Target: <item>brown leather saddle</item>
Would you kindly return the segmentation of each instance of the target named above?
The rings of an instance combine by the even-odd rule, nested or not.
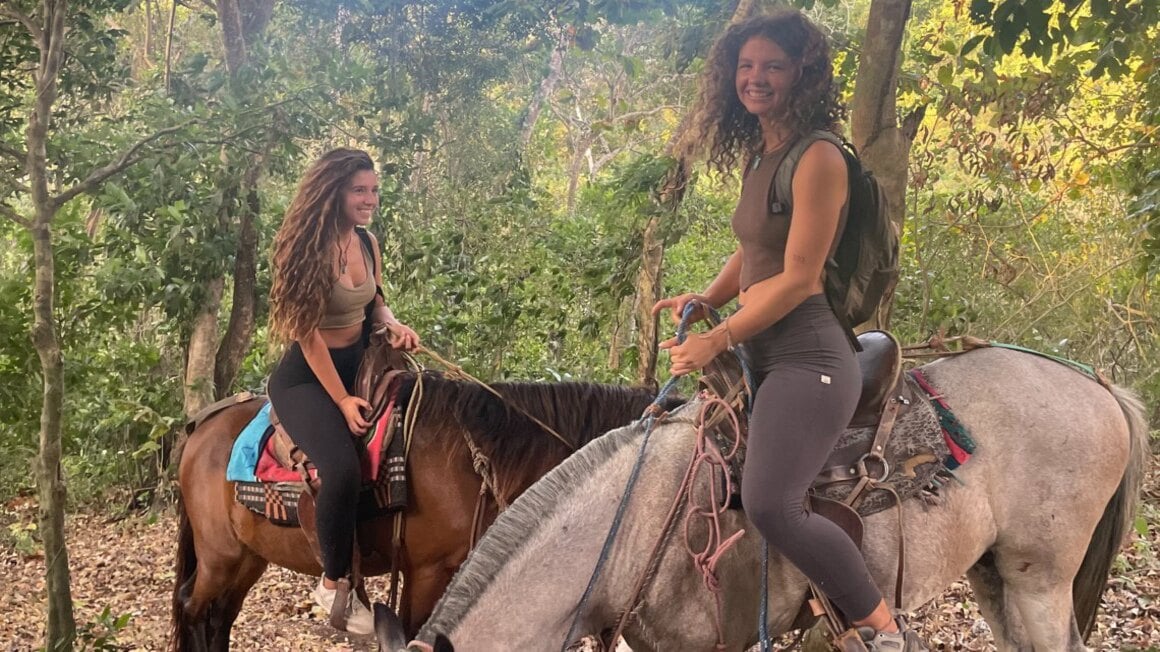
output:
[[[394,397],[395,382],[405,373],[416,370],[413,361],[402,352],[391,348],[385,337],[374,335],[364,354],[353,387],[354,394],[369,402],[372,407],[364,412],[364,418],[373,424],[378,422]],[[274,431],[272,437],[274,456],[280,465],[297,473],[313,495],[317,494],[320,486],[315,467],[306,454],[295,443],[278,418],[275,410],[271,409],[269,415]],[[381,442],[381,453],[387,458],[371,460],[371,465],[379,465],[405,453],[400,450],[397,454],[391,453],[396,433],[400,427],[402,410],[394,410],[384,432],[385,440]],[[386,470],[388,475],[403,474],[403,468]],[[400,460],[405,465],[405,458]]]
[[[865,480],[849,502],[853,506],[869,482],[883,480],[888,471],[896,466],[886,459],[887,444],[894,425],[911,403],[909,388],[901,380],[902,361],[900,344],[894,336],[885,331],[871,330],[857,336],[862,349],[857,355],[862,381],[859,401],[847,429],[876,428],[873,441],[837,448],[832,452],[813,486],[817,487],[843,483],[855,483]],[[744,415],[750,389],[737,355],[723,354],[714,359],[704,370],[699,382],[702,389],[724,399],[738,415]],[[818,510],[824,510],[841,524],[849,523],[851,536],[860,542],[860,520],[856,514],[842,515],[842,507],[820,506]],[[706,425],[721,446],[728,435],[723,429],[724,417],[714,414]],[[739,478],[743,457],[739,455],[734,474]],[[742,437],[746,436],[744,418],[742,422]],[[818,497],[819,502],[828,502]]]

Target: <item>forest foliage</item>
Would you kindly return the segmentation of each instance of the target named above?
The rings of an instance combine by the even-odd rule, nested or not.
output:
[[[63,204],[51,228],[55,258],[55,318],[64,359],[63,461],[72,500],[158,486],[185,413],[186,368],[195,327],[216,279],[232,279],[247,206],[253,210],[256,259],[254,328],[236,376],[216,393],[261,388],[275,358],[264,331],[270,241],[302,170],[321,151],[341,144],[369,149],[381,168],[382,207],[372,229],[383,243],[386,290],[392,309],[420,333],[426,345],[479,377],[635,382],[634,296],[644,223],[656,208],[656,187],[668,164],[662,148],[687,114],[707,47],[733,10],[722,3],[658,0],[541,3],[527,0],[310,0],[229,2],[251,11],[270,10],[269,21],[249,33],[243,66],[230,66],[217,4],[208,0],[86,0],[69,5],[66,55],[47,148],[53,187],[67,188],[147,135],[163,133],[140,150],[141,161]],[[904,342],[967,334],[1024,345],[1093,364],[1144,395],[1154,416],[1160,408],[1160,332],[1157,275],[1160,270],[1160,30],[1151,3],[1066,0],[917,0],[911,8],[899,78],[899,114],[918,120],[910,160],[903,239],[903,276],[894,301],[891,327]],[[43,382],[32,339],[33,244],[20,220],[32,214],[22,151],[38,55],[21,20],[0,11],[0,200],[5,247],[0,252],[0,469],[0,499],[31,491]],[[702,289],[735,245],[727,226],[739,183],[700,168],[678,211],[664,220],[664,286],[671,292]],[[837,45],[839,77],[849,98],[869,1],[803,3]],[[228,331],[235,286],[229,281],[213,316],[220,334]],[[36,16],[36,2],[17,0],[20,15]],[[253,173],[253,197],[239,180]]]

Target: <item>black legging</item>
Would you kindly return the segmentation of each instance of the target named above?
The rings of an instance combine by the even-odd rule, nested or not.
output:
[[[882,598],[855,543],[837,525],[821,516],[807,512],[804,505],[807,491],[855,411],[861,390],[861,375],[851,344],[822,294],[810,297],[781,320],[744,343],[759,385],[753,404],[742,485],[744,511],[772,547],[782,554],[825,592],[850,620],[860,620],[870,615]]]
[[[361,484],[359,455],[354,438],[340,410],[318,380],[306,361],[298,344],[294,343],[286,352],[271,376],[268,389],[274,410],[292,438],[316,466],[322,484],[316,500],[316,523],[325,576],[333,580],[345,577],[350,571],[358,500]],[[347,347],[328,350],[341,379],[348,391],[352,388],[363,353],[363,346],[360,342]]]

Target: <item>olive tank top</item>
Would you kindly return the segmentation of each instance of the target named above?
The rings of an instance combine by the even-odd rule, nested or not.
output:
[[[792,145],[792,141],[772,152],[754,157],[748,167],[743,179],[741,195],[731,221],[732,228],[740,244],[742,255],[742,266],[740,274],[740,289],[744,291],[753,284],[784,272],[785,251],[790,225],[790,212],[772,213],[770,202],[770,192],[776,172]],[[833,257],[846,221],[848,200],[841,209],[838,226],[828,256]]]
[[[362,322],[365,318],[365,310],[368,303],[374,299],[376,292],[376,282],[372,254],[365,245],[360,244],[366,265],[367,277],[363,283],[352,288],[343,285],[335,278],[326,308],[318,327],[322,329],[335,329],[348,327]]]

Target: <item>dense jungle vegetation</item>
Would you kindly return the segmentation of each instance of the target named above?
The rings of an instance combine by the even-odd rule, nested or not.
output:
[[[261,387],[275,357],[265,333],[271,239],[301,171],[320,152],[339,145],[367,148],[381,167],[382,206],[372,228],[383,244],[387,301],[431,349],[484,379],[576,379],[635,384],[667,372],[654,356],[654,326],[638,314],[659,295],[703,288],[735,245],[727,223],[740,185],[689,157],[689,184],[672,193],[674,161],[708,46],[736,12],[767,9],[775,3],[632,0],[4,0],[0,13],[0,349],[0,503],[38,494],[40,521],[1,520],[0,538],[12,545],[63,546],[52,522],[57,506],[73,512],[95,503],[163,508],[171,497],[169,464],[186,416],[217,397]],[[832,35],[845,96],[859,111],[855,76],[875,35],[866,34],[875,7],[898,12],[906,24],[880,87],[900,149],[869,154],[897,187],[902,225],[902,277],[889,312],[889,326],[904,343],[965,334],[1028,346],[1094,365],[1144,396],[1154,426],[1160,422],[1160,8],[1147,0],[804,0],[801,5]],[[1154,526],[1158,507],[1145,504],[1141,528]]]

